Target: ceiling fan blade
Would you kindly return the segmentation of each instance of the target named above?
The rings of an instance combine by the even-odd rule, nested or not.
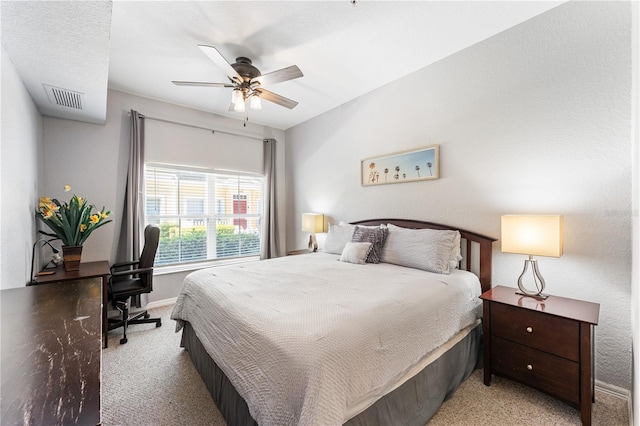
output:
[[[202,52],[208,56],[218,67],[222,69],[231,80],[240,83],[244,80],[240,75],[222,55],[215,47],[206,45],[198,45]]]
[[[292,66],[259,76],[252,79],[251,82],[258,82],[262,85],[269,84],[273,84],[290,80],[298,78],[303,77],[303,73],[301,71],[296,65],[292,65]]]
[[[173,84],[180,86],[194,86],[215,87],[230,87],[230,88],[234,87],[234,85],[229,83],[219,83],[203,82],[181,81],[172,81]]]
[[[299,103],[297,102],[277,94],[261,88],[255,89],[255,90],[259,95],[259,97],[265,100],[272,102],[290,109],[292,109]]]

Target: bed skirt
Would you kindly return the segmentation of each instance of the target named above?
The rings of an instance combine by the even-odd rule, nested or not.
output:
[[[347,426],[394,425],[423,426],[430,420],[443,402],[451,397],[457,388],[475,369],[480,367],[482,363],[481,357],[482,325],[478,324],[470,333],[441,356],[395,390],[379,399],[376,403],[345,423]],[[203,380],[216,405],[227,422],[230,426],[241,425],[251,426],[257,424],[250,414],[246,402],[237,392],[227,377],[208,354],[189,323],[186,321],[182,334],[181,346],[187,350],[193,363]]]

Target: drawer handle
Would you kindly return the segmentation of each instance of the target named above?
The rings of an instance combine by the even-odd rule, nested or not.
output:
[[[527,327],[526,330],[528,333],[532,333],[533,331],[532,327]]]
[[[531,364],[528,364],[527,367],[527,369],[531,371],[532,369],[533,371],[533,368]]]

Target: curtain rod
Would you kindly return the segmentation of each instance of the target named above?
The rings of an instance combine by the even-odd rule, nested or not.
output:
[[[233,136],[240,137],[262,141],[264,141],[264,138],[260,138],[251,136],[229,132],[212,129],[194,125],[163,119],[144,115],[143,114],[139,114],[141,118],[153,120],[189,127],[203,130],[207,131],[211,131],[213,134],[218,133],[225,134]]]

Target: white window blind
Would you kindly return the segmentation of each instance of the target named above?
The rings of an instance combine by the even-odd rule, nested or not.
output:
[[[264,171],[263,158],[263,142],[247,137],[234,135],[152,119],[145,119],[145,163],[181,165],[212,170],[234,171],[262,175]]]
[[[263,198],[263,177],[227,173],[211,173],[158,165],[146,164],[145,169],[145,209],[147,223],[159,224],[161,231],[160,240],[155,265],[166,265],[233,257],[258,255],[260,250],[260,233]]]

